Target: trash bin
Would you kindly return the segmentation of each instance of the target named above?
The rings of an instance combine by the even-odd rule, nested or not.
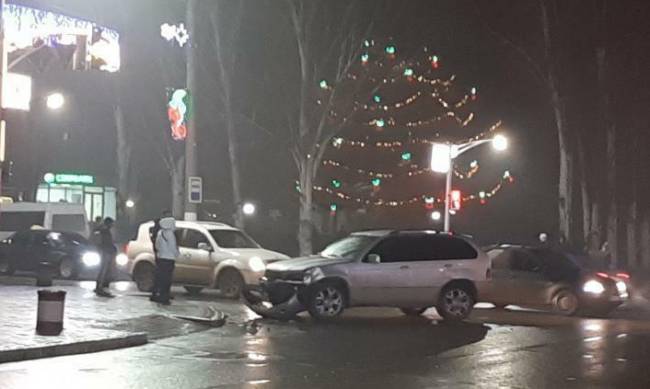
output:
[[[46,262],[39,262],[37,272],[36,286],[45,287],[52,286],[52,280],[54,276],[55,267],[52,263]]]
[[[40,335],[45,335],[50,336],[59,335],[63,329],[63,320],[66,291],[62,291],[38,290],[38,302],[37,321],[36,332]]]

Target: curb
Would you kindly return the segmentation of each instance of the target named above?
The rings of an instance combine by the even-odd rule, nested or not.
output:
[[[0,352],[0,363],[13,362],[44,358],[69,355],[90,353],[131,347],[143,345],[148,342],[147,334],[143,333],[137,333],[128,335],[104,339],[62,344],[49,346],[10,350]]]

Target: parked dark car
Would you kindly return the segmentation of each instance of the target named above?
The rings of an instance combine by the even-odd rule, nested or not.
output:
[[[10,275],[17,271],[37,272],[40,263],[49,263],[59,277],[66,279],[73,279],[93,268],[97,268],[100,262],[100,257],[96,249],[87,239],[76,233],[57,232],[46,230],[30,230],[17,232],[4,241],[0,242],[0,274]]]
[[[629,275],[623,272],[605,271],[597,261],[586,256],[575,255],[558,249],[507,245],[491,246],[485,249],[492,262],[492,280],[484,285],[481,295],[483,301],[492,303],[498,307],[510,305],[543,309],[550,309],[563,315],[586,314],[606,315],[629,299]]]

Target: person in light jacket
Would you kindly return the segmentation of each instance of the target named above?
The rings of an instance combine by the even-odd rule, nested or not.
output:
[[[160,229],[156,237],[155,246],[157,255],[156,260],[157,269],[154,289],[159,293],[151,297],[153,301],[166,305],[170,305],[170,292],[175,264],[175,261],[180,254],[174,233],[175,229],[175,219],[172,217],[166,217],[159,220]]]

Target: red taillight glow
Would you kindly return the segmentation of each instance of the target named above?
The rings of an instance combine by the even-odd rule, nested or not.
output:
[[[630,275],[626,273],[617,273],[616,276],[620,278],[630,279]]]
[[[596,273],[597,276],[604,278],[609,278],[609,275],[607,273],[601,272]]]

